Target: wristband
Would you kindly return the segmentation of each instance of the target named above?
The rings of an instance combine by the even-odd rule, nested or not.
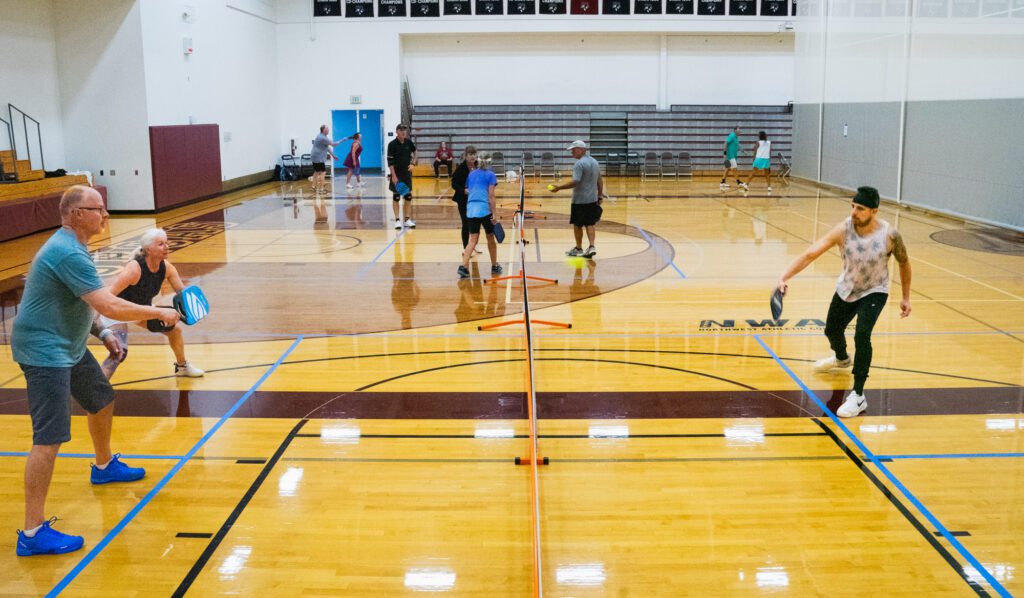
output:
[[[106,339],[109,336],[113,334],[113,331],[108,328],[105,328],[99,332],[98,337],[101,341]]]

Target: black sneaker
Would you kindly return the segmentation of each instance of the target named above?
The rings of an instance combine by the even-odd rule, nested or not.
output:
[[[470,277],[470,274],[468,270],[465,266],[460,265],[457,270],[457,272],[460,278],[465,279]]]
[[[503,271],[502,266],[499,264],[494,264],[491,269],[491,273],[494,274],[501,274]]]

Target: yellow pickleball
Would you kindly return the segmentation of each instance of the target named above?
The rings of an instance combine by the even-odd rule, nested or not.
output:
[[[549,191],[554,191],[556,190],[556,186],[553,184],[549,184],[547,187]]]

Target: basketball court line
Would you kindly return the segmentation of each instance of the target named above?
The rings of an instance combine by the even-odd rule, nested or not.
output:
[[[172,595],[176,598],[184,596],[234,525],[263,484],[266,479],[297,435],[308,420],[302,419],[293,427],[272,456],[266,463],[241,499],[215,534]]]
[[[294,350],[302,342],[303,337],[299,336],[278,359],[253,385],[201,438],[113,528],[46,594],[47,598],[58,596],[105,548],[138,515],[209,440],[240,407],[244,404]]]
[[[635,220],[630,222],[630,226],[636,229],[648,243],[660,256],[668,262],[668,265],[672,267],[680,276],[684,280],[687,278],[685,274],[674,262],[674,255],[665,255],[664,251],[659,246],[655,244],[653,240],[641,227],[637,226]],[[674,254],[674,247],[667,238],[666,241],[672,249]],[[648,277],[648,280],[653,277]]]
[[[354,277],[356,281],[360,280],[367,271],[372,268],[383,255],[410,229],[407,227],[403,227],[401,231],[369,262],[367,263],[358,271]]]
[[[758,335],[754,338],[784,371],[843,433],[893,485],[932,525],[954,548],[989,584],[1001,597],[1010,598],[1011,594],[999,582],[984,566],[938,519],[878,458],[827,406],[784,362]],[[980,595],[988,595],[966,573],[960,564],[956,563],[955,568],[960,576]],[[824,424],[817,420],[821,426],[847,453],[856,462],[860,462],[849,448]],[[925,530],[924,536],[931,542],[937,543],[932,535]],[[861,468],[866,474],[871,473],[862,466]]]
[[[1007,453],[960,453],[938,454],[909,454],[887,455],[876,455],[876,459],[883,460],[910,459],[969,459],[992,458],[1024,458],[1024,452],[1009,452]]]

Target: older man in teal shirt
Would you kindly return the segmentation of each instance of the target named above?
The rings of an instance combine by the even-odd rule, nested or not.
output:
[[[16,555],[23,556],[72,552],[84,546],[84,538],[61,533],[51,527],[56,518],[45,520],[45,504],[57,454],[61,445],[71,439],[69,398],[73,397],[88,413],[88,426],[94,447],[96,464],[92,466],[91,483],[98,484],[135,481],[145,476],[145,469],[129,467],[113,454],[110,447],[114,392],[94,356],[85,348],[90,331],[101,339],[112,354],[121,352],[116,336],[97,327],[94,310],[110,318],[123,321],[158,319],[168,324],[175,324],[180,317],[175,310],[134,304],[114,296],[103,285],[87,248],[88,239],[103,230],[109,216],[99,193],[90,187],[74,186],[65,192],[60,203],[62,225],[39,250],[30,268],[20,309],[12,329],[11,350],[25,377],[29,410],[33,428],[33,444],[26,463],[25,484],[25,530],[18,532]]]

